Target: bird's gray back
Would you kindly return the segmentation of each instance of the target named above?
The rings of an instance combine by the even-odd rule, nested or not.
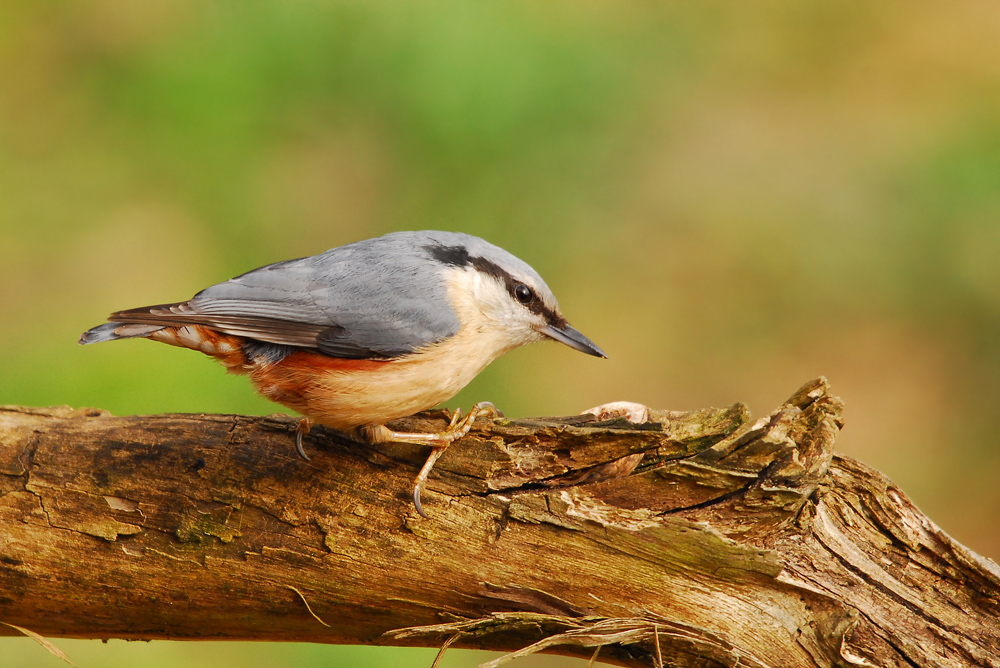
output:
[[[268,265],[203,290],[188,303],[197,313],[220,316],[255,317],[322,326],[317,348],[329,355],[349,357],[379,356],[396,357],[449,337],[458,331],[459,322],[448,300],[444,266],[430,258],[424,246],[442,241],[459,241],[455,233],[395,233],[342,246],[318,255]]]
[[[116,312],[109,319],[114,327],[102,326],[86,332],[80,340],[85,343],[149,334],[156,327],[199,325],[243,338],[282,348],[270,351],[277,357],[295,348],[313,348],[331,356],[355,359],[400,357],[453,336],[462,326],[449,299],[449,273],[458,270],[475,270],[496,278],[510,292],[521,280],[530,283],[542,299],[530,308],[555,308],[555,299],[540,277],[530,266],[509,253],[475,236],[451,232],[426,231],[395,233],[342,246],[314,256],[267,265],[201,291],[189,301]],[[120,324],[146,325],[154,328],[122,330]]]

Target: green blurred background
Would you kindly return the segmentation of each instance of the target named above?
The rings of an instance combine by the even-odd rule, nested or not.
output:
[[[270,413],[277,409],[202,355],[144,341],[80,348],[75,338],[115,309],[185,299],[201,288],[260,265],[399,229],[454,229],[482,236],[526,259],[548,280],[570,321],[611,354],[604,362],[549,344],[516,351],[486,371],[448,405],[492,399],[510,416],[571,413],[605,401],[628,399],[675,410],[746,401],[757,415],[773,409],[804,381],[824,373],[848,405],[839,450],[885,471],[938,525],[988,557],[1000,554],[1000,6],[994,3],[659,3],[616,0],[350,2],[333,0],[93,0],[10,0],[0,10],[0,404],[99,406],[118,414],[184,411]],[[290,645],[56,641],[81,666],[217,666],[430,665],[430,651]],[[5,666],[63,665],[26,639],[0,639]],[[488,655],[453,651],[444,665],[470,667]],[[584,662],[541,658],[518,665],[583,666]]]

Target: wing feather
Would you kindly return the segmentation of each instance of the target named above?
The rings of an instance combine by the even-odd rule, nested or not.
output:
[[[119,311],[108,318],[117,323],[174,326],[197,324],[229,334],[270,343],[314,349],[333,357],[363,359],[399,357],[456,334],[460,325],[448,299],[444,265],[430,261],[419,241],[405,235],[419,233],[401,233],[341,246],[323,254],[265,266],[203,290],[188,301]]]

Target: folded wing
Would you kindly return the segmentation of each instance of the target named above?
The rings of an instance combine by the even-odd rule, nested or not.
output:
[[[84,334],[83,343],[148,334],[150,327],[200,325],[225,333],[274,344],[313,349],[333,357],[363,359],[400,357],[457,333],[459,323],[447,300],[447,292],[443,274],[423,258],[395,252],[392,263],[386,263],[378,248],[362,242],[310,257],[265,266],[204,290],[188,301],[118,311],[109,317],[110,325],[141,325],[114,337],[107,334],[120,329],[104,325]]]

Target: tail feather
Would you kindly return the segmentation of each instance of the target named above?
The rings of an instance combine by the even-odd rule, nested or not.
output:
[[[164,328],[163,325],[129,324],[118,322],[109,322],[91,329],[83,333],[79,340],[80,345],[137,337],[144,337],[154,332]]]

